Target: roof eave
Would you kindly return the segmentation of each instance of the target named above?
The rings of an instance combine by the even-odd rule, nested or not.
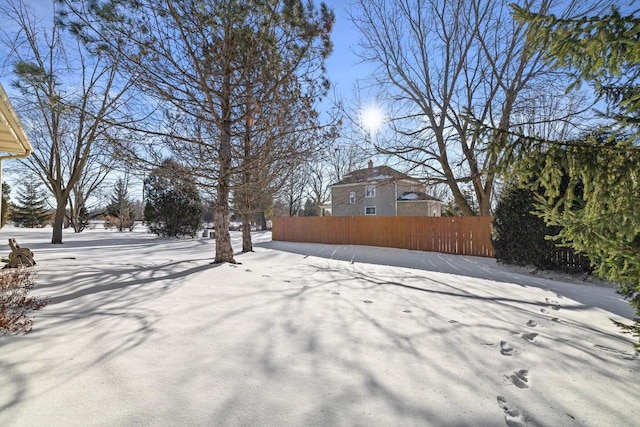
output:
[[[0,152],[10,154],[7,156],[0,156],[0,159],[17,158],[24,158],[29,156],[32,152],[33,148],[15,111],[12,106],[8,97],[0,83]]]

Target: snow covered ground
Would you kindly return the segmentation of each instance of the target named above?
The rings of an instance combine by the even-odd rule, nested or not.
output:
[[[50,230],[1,229],[0,243],[12,237],[35,252],[37,280],[33,295],[47,295],[52,302],[36,315],[33,332],[25,336],[0,336],[0,426],[527,426],[638,426],[640,360],[633,354],[631,337],[621,334],[609,319],[631,319],[632,309],[609,287],[555,280],[504,267],[488,259],[380,248],[272,242],[268,233],[255,233],[256,252],[236,255],[240,265],[212,265],[214,239],[164,240],[142,232],[124,233],[92,230],[76,235],[66,232],[63,245],[49,245]],[[233,233],[234,247],[240,249],[240,233]]]

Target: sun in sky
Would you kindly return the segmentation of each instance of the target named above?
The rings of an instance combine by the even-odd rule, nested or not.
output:
[[[366,131],[373,134],[374,133],[381,128],[384,123],[385,119],[384,113],[380,107],[372,104],[368,106],[363,109],[360,116],[360,120],[361,124]]]

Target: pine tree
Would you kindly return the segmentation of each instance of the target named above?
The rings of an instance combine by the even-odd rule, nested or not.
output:
[[[165,160],[160,167],[153,171],[145,181],[144,186],[146,201],[144,208],[144,217],[150,231],[160,236],[173,237],[187,236],[194,237],[202,227],[203,213],[203,205],[196,187],[187,169],[172,160]]]
[[[303,211],[303,216],[318,216],[318,207],[317,203],[315,203],[313,199],[309,198],[307,198],[305,202],[304,208]]]
[[[180,158],[216,196],[215,217],[216,241],[214,263],[235,262],[229,231],[230,202],[239,189],[234,188],[234,176],[250,170],[278,170],[278,164],[292,157],[291,152],[300,153],[297,142],[304,141],[299,134],[313,127],[318,114],[314,109],[318,99],[327,93],[328,82],[324,77],[324,62],[331,50],[330,32],[335,18],[333,13],[323,2],[318,9],[314,2],[301,0],[221,1],[186,0],[176,1],[138,0],[107,0],[101,1],[63,0],[59,18],[94,52],[99,52],[101,60],[118,62],[120,74],[131,78],[147,100],[151,99],[163,114],[155,115],[148,129],[167,151]],[[258,135],[263,142],[281,147],[283,142],[289,146],[276,150],[272,145],[259,150],[255,143]],[[252,187],[257,183],[254,175],[241,183]],[[260,174],[260,181],[266,175],[276,180],[282,173]],[[269,182],[259,182],[261,189],[269,187]]]
[[[506,146],[516,174],[533,184],[533,188],[545,188],[545,197],[539,197],[536,209],[547,224],[562,227],[557,237],[559,241],[568,244],[597,263],[595,272],[600,276],[621,284],[617,291],[630,301],[636,312],[633,326],[616,322],[624,331],[640,338],[640,204],[640,72],[640,19],[634,15],[623,16],[614,7],[609,15],[566,20],[528,13],[521,8],[515,7],[518,18],[528,21],[530,30],[537,35],[538,48],[545,52],[549,61],[557,67],[571,71],[575,79],[572,86],[588,83],[608,109],[599,116],[607,120],[604,125],[590,134],[573,140],[551,141],[524,135],[505,135]]]
[[[125,228],[131,230],[133,229],[135,217],[135,209],[128,195],[128,186],[126,181],[120,178],[116,183],[110,202],[106,209],[107,223],[115,225],[119,232],[122,232]]]
[[[41,228],[48,224],[50,220],[50,215],[47,209],[47,201],[41,183],[37,181],[34,176],[30,176],[27,180],[22,181],[18,189],[17,202],[12,210],[12,220],[17,226],[29,228]]]
[[[534,207],[534,193],[529,189],[512,184],[505,187],[502,191],[501,196],[494,213],[493,232],[492,238],[496,259],[501,262],[519,265],[534,265],[539,268],[544,265],[547,255],[552,251],[555,245],[544,237],[551,235],[555,235],[557,231],[553,232],[546,227],[544,220],[532,214]]]
[[[4,227],[4,226],[9,218],[9,196],[11,190],[9,184],[2,182],[2,203],[1,207],[0,228]]]

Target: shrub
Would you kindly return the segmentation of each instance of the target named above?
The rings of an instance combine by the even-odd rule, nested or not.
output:
[[[42,309],[48,302],[45,298],[29,296],[30,291],[34,285],[33,274],[30,269],[20,267],[0,270],[0,333],[5,334],[15,334],[22,333],[26,334],[31,331],[33,323],[33,312]]]
[[[590,270],[589,262],[586,258],[576,255],[570,248],[558,247],[556,243],[548,238],[558,234],[560,227],[548,227],[543,219],[532,213],[535,208],[535,193],[527,188],[522,188],[512,184],[504,189],[494,214],[493,231],[492,239],[496,258],[499,262],[517,265],[532,265],[538,268],[572,273],[585,272]]]
[[[199,193],[190,173],[187,168],[170,159],[164,161],[160,167],[151,172],[150,176],[145,180],[144,187],[146,196],[146,203],[144,209],[144,218],[149,227],[150,232],[165,237],[196,236],[198,230],[202,228],[203,208]]]

